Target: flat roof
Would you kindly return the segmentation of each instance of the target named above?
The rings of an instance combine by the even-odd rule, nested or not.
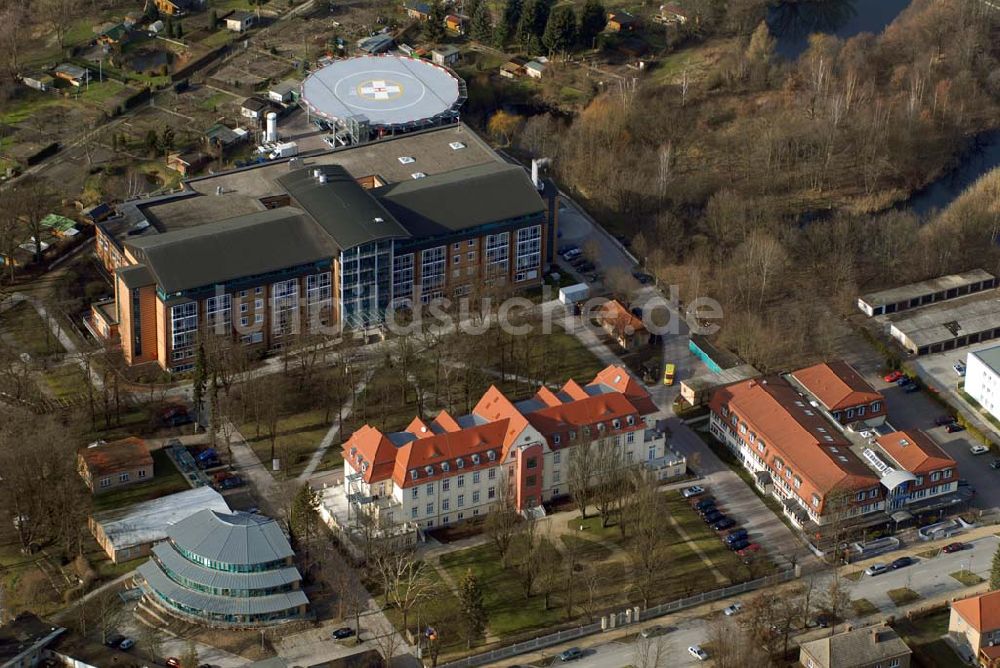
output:
[[[116,550],[163,540],[167,537],[168,527],[203,509],[210,509],[229,514],[230,509],[221,494],[209,487],[200,487],[125,507],[94,514],[93,519],[95,523],[101,526],[108,540]]]
[[[368,55],[337,61],[310,74],[303,83],[301,98],[311,113],[342,122],[351,117],[364,116],[372,127],[405,127],[456,114],[465,98],[462,81],[450,71],[425,60],[398,55]]]
[[[719,373],[708,372],[683,381],[682,384],[695,392],[703,391],[757,377],[761,374],[756,368],[749,364],[744,364],[726,369]]]
[[[184,194],[156,198],[136,205],[154,229],[146,232],[143,236],[201,225],[205,223],[264,210],[260,198],[286,194],[278,180],[292,169],[340,165],[355,179],[376,176],[384,184],[413,180],[413,173],[421,172],[429,176],[476,165],[505,162],[487,144],[465,125],[458,124],[408,134],[295,159],[291,168],[288,160],[274,161],[186,181]]]
[[[969,354],[976,357],[986,366],[995,372],[1000,372],[1000,345],[973,352]]]
[[[962,273],[949,275],[862,295],[860,299],[869,305],[874,307],[907,301],[927,295],[993,279],[993,275],[981,269],[975,269]]]
[[[995,289],[957,300],[939,303],[904,312],[895,317],[889,316],[892,327],[902,333],[918,348],[954,339],[960,336],[976,333],[1000,327],[1000,293]]]

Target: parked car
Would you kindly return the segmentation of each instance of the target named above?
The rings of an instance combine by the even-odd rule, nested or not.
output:
[[[694,645],[689,647],[688,646],[688,651],[691,656],[701,661],[706,661],[709,657],[707,653],[698,645]]]
[[[712,503],[697,509],[699,514],[704,517],[712,513],[721,512],[721,511],[716,505],[714,501]]]
[[[979,455],[984,454],[989,452],[989,448],[986,446],[981,444],[977,444],[970,447],[971,454],[975,455]]]
[[[668,631],[667,627],[660,625],[652,625],[652,626],[645,628],[640,631],[640,637],[645,639],[662,635]]]
[[[562,254],[563,259],[567,261],[567,262],[578,256],[582,255],[582,251],[578,248],[574,247]]]
[[[175,657],[170,657],[165,660],[165,665],[169,668],[181,668],[182,665],[180,660]]]
[[[815,625],[821,628],[828,628],[832,621],[832,616],[827,613],[819,613],[814,620]]]
[[[703,521],[708,525],[713,525],[726,517],[724,514],[717,510],[704,516]]]
[[[127,638],[124,635],[117,633],[113,633],[106,638],[105,643],[106,647],[116,647]]]
[[[715,499],[712,497],[705,497],[700,500],[692,506],[694,509],[699,511],[707,507],[714,507],[716,503]]]
[[[963,362],[959,361],[954,364],[953,367],[954,371],[960,376],[964,377],[966,374],[966,367]]]
[[[332,632],[332,637],[338,640],[345,639],[351,637],[355,635],[354,629],[347,627],[341,627]]]
[[[578,647],[572,647],[560,653],[558,657],[561,662],[566,662],[574,660],[581,658],[583,654],[582,650]]]
[[[746,548],[750,545],[749,541],[745,538],[742,538],[727,544],[727,546],[732,552],[737,552]]]
[[[135,644],[135,640],[126,636],[118,645],[118,648],[123,651],[127,651],[132,648]]]
[[[935,420],[935,426],[946,426],[951,424],[955,422],[956,418],[954,416],[947,414],[936,417]]]
[[[953,433],[960,432],[965,430],[965,426],[964,426],[956,422],[947,425],[946,430],[949,433]]]
[[[896,385],[900,387],[913,383],[912,379],[907,376],[902,376],[895,381]]]
[[[734,616],[738,614],[742,611],[742,606],[739,602],[735,602],[727,607],[723,611],[726,616]]]
[[[916,383],[913,383],[903,386],[904,393],[914,393],[919,391],[920,387]]]
[[[589,261],[585,261],[575,268],[581,273],[587,274],[595,271],[596,267],[593,263]]]
[[[752,555],[760,550],[760,545],[756,543],[750,543],[747,547],[742,549],[738,551],[739,556],[744,557],[744,558],[754,556]]]
[[[894,383],[903,377],[903,372],[899,370],[893,370],[884,376],[884,381],[888,383]]]
[[[731,528],[735,526],[736,522],[731,518],[727,517],[713,524],[713,529],[716,531],[723,531]]]
[[[996,470],[1000,468],[1000,458],[994,458],[990,465],[992,469]]]
[[[865,569],[864,573],[869,576],[876,576],[885,573],[889,570],[888,566],[882,563],[877,563],[872,565]]]
[[[559,255],[565,255],[570,252],[573,251],[579,252],[580,250],[578,246],[572,244],[568,244],[560,247],[558,251]]]
[[[192,423],[194,419],[188,411],[187,407],[180,405],[175,405],[164,408],[160,411],[159,418],[161,425],[169,427],[181,426]]]
[[[945,546],[942,550],[945,553],[951,553],[958,552],[963,550],[967,547],[965,543],[959,542],[955,542]]]
[[[741,528],[733,531],[728,534],[724,539],[726,543],[730,543],[745,539],[747,538],[748,534],[746,529]]]
[[[891,569],[896,570],[912,565],[916,561],[911,557],[907,556],[903,556],[894,560],[890,565]]]
[[[695,485],[682,490],[682,496],[685,498],[691,498],[702,494],[706,491],[703,487]]]
[[[637,271],[632,274],[635,279],[642,285],[646,285],[652,283],[654,279],[652,275],[642,272]]]

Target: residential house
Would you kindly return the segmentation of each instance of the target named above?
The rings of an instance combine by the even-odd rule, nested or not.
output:
[[[268,99],[273,102],[284,104],[292,103],[297,101],[301,82],[293,80],[285,80],[270,87],[268,91]]]
[[[512,79],[517,78],[524,75],[526,62],[522,59],[518,58],[512,58],[512,59],[504,63],[500,66],[500,76]]]
[[[124,24],[120,23],[108,26],[97,35],[97,43],[110,46],[124,43],[129,39],[130,31]]]
[[[153,459],[145,442],[136,436],[107,443],[100,441],[78,451],[78,471],[88,488],[95,494],[101,494],[125,486],[150,481],[155,476]]]
[[[199,171],[211,161],[211,157],[199,151],[190,151],[192,152],[174,153],[170,154],[167,159],[167,167],[185,176],[191,175]]]
[[[525,72],[529,77],[539,79],[541,78],[545,70],[546,64],[537,60],[532,60],[525,64]]]
[[[27,668],[42,665],[47,656],[47,647],[66,630],[41,619],[30,612],[22,612],[0,627],[0,668]]]
[[[835,360],[830,362],[818,364],[792,372],[790,379],[812,397],[833,420],[856,430],[861,428],[878,426],[885,421],[886,413],[884,397],[871,386],[853,367],[841,360]]]
[[[428,20],[430,18],[431,8],[429,4],[415,0],[407,0],[403,3],[403,7],[406,13],[409,18],[424,21]]]
[[[21,80],[26,86],[42,92],[46,92],[52,87],[54,80],[49,74],[43,73],[31,73],[23,76]]]
[[[205,4],[204,0],[154,0],[158,11],[162,14],[176,16],[184,14],[191,11],[198,11],[204,9]]]
[[[650,335],[641,319],[629,311],[626,307],[616,300],[608,300],[602,306],[597,318],[605,332],[614,339],[623,350],[630,351],[649,344]]]
[[[989,668],[1000,666],[1000,590],[985,593],[952,602],[948,631],[949,635],[956,643],[966,648],[976,664]]]
[[[445,23],[446,29],[460,35],[464,35],[467,29],[468,17],[457,14],[448,14],[445,18]]]
[[[80,87],[86,84],[90,78],[90,73],[87,69],[71,64],[66,63],[58,66],[52,72],[54,77],[68,81],[72,86]]]
[[[457,47],[450,45],[446,45],[432,50],[432,62],[441,66],[454,66],[459,60],[460,52]]]
[[[417,416],[403,432],[386,433],[368,424],[359,429],[342,446],[345,482],[324,497],[322,514],[341,532],[348,532],[357,525],[357,518],[375,516],[388,527],[426,529],[453,524],[486,514],[504,493],[503,486],[507,484],[512,502],[520,513],[532,513],[539,505],[568,494],[568,466],[576,453],[575,446],[601,442],[613,447],[621,467],[645,467],[662,480],[684,475],[687,461],[670,449],[656,419],[658,410],[644,386],[620,366],[608,366],[583,387],[572,379],[556,392],[542,386],[532,398],[513,403],[495,385],[486,392],[468,415],[454,416],[443,410],[429,423]]]
[[[257,17],[254,13],[241,10],[235,10],[223,19],[228,30],[241,33],[256,25]]]
[[[893,628],[883,624],[874,626],[852,629],[800,644],[799,663],[806,668],[910,668],[912,651]]]
[[[630,32],[636,29],[639,25],[639,18],[627,12],[623,11],[616,11],[608,13],[606,28],[607,32]]]
[[[690,17],[690,13],[685,9],[676,4],[669,3],[660,6],[660,15],[662,22],[670,24],[683,24],[687,23]]]

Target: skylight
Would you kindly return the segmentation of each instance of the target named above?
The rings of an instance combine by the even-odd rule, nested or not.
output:
[[[412,164],[415,162],[415,158],[411,156],[398,156],[398,161],[402,164],[406,165],[407,164]]]
[[[458,141],[454,141],[449,143],[449,147],[453,150],[460,150],[466,148],[466,144]]]
[[[427,174],[423,172],[415,172],[411,174],[411,178],[416,180],[417,179],[426,178]]]

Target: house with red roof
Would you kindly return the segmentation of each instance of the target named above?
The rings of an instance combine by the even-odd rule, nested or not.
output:
[[[993,591],[952,602],[948,632],[950,637],[967,648],[971,656],[975,657],[978,665],[993,668],[1000,666],[1000,591]]]
[[[958,492],[958,466],[926,433],[914,430],[889,432],[885,426],[884,400],[849,364],[833,361],[799,370],[784,376],[771,376],[741,381],[716,389],[710,402],[710,428],[713,436],[728,447],[754,476],[758,487],[782,501],[785,513],[801,528],[826,525],[833,515],[843,520],[844,508],[850,521],[869,521],[881,516],[898,522],[910,519],[913,514],[947,500],[940,498]]]
[[[100,441],[78,451],[77,468],[79,473],[92,493],[98,494],[128,485],[150,481],[154,475],[154,461],[146,444],[141,438],[129,437],[108,443]]]
[[[616,300],[605,301],[598,314],[598,319],[605,332],[614,339],[617,344],[625,351],[630,351],[649,344],[650,335],[642,320],[631,312],[626,307]]]
[[[455,416],[443,410],[430,421],[418,416],[401,432],[386,433],[368,424],[359,429],[343,444],[344,484],[324,495],[320,514],[338,530],[356,531],[358,522],[373,518],[384,528],[397,528],[405,532],[446,526],[486,514],[500,496],[501,485],[508,485],[515,508],[522,513],[544,512],[542,504],[569,493],[566,468],[576,446],[600,442],[613,444],[623,466],[646,466],[661,479],[683,476],[687,461],[668,447],[664,432],[655,425],[658,410],[645,387],[620,366],[609,366],[584,386],[571,379],[559,389],[541,387],[531,398],[513,402],[494,385],[482,396],[468,415]]]
[[[792,381],[811,396],[835,421],[853,428],[876,427],[885,421],[886,413],[884,397],[849,364],[841,360],[834,360],[795,371],[790,374]]]

